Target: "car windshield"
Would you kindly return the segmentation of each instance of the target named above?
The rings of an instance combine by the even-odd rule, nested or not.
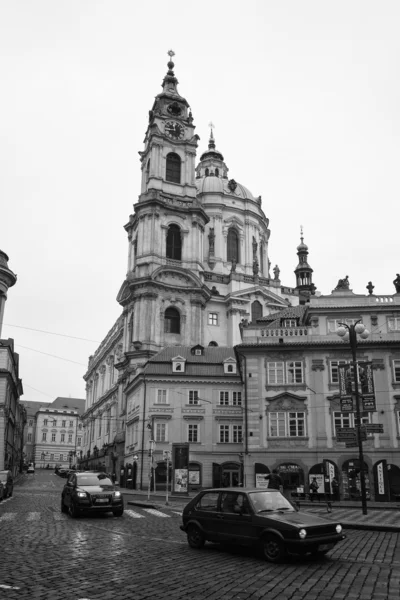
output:
[[[290,503],[282,494],[274,492],[261,491],[259,492],[253,492],[249,493],[250,499],[255,509],[256,513],[264,512],[277,511],[281,510],[286,511],[295,511],[294,507]]]
[[[84,474],[77,477],[77,484],[85,486],[106,486],[108,485],[113,486],[112,481],[104,474]]]

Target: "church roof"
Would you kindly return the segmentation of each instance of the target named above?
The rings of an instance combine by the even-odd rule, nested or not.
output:
[[[255,199],[250,190],[241,184],[236,182],[236,187],[233,192],[228,186],[228,180],[229,179],[211,175],[198,178],[195,181],[198,193],[218,193],[232,196],[244,199],[249,199],[255,201]]]
[[[60,410],[67,410],[71,411],[74,410],[81,414],[85,411],[85,399],[74,398],[66,397],[57,397],[53,402],[44,406],[42,404],[42,408],[49,410],[55,409]]]

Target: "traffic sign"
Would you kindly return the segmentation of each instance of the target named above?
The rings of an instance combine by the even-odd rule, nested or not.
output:
[[[338,442],[345,442],[350,441],[348,442],[356,441],[356,436],[357,436],[355,428],[337,428],[336,431],[336,438]]]
[[[384,433],[383,424],[377,424],[373,423],[375,424],[366,424],[365,427],[367,433]]]

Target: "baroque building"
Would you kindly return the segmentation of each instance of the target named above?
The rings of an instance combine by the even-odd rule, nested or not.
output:
[[[231,349],[240,342],[243,325],[305,301],[308,292],[313,292],[311,269],[306,262],[296,276],[297,286],[282,285],[278,265],[272,271],[269,254],[270,224],[261,206],[261,196],[253,196],[249,189],[231,177],[223,155],[217,148],[212,127],[207,147],[195,164],[200,138],[195,132],[194,118],[189,103],[178,91],[178,81],[174,72],[174,63],[170,59],[161,91],[156,97],[149,113],[143,148],[140,152],[141,188],[139,197],[125,226],[128,237],[128,270],[117,297],[122,313],[90,360],[85,376],[87,393],[84,420],[85,425],[84,454],[87,467],[104,457],[108,469],[120,472],[125,468],[125,458],[132,458],[126,448],[127,399],[136,378],[142,377],[146,363],[165,348],[184,347],[189,351],[198,345],[204,348],[222,347]],[[139,432],[150,415],[140,411]],[[137,461],[146,460],[143,439]]]
[[[339,491],[341,499],[360,499],[360,463],[358,446],[350,439],[357,423],[357,411],[342,404],[339,389],[339,367],[354,362],[350,344],[336,335],[341,323],[351,325],[361,321],[370,333],[357,341],[356,357],[361,366],[370,363],[375,392],[375,405],[368,406],[361,388],[360,401],[361,424],[364,430],[363,455],[367,498],[386,501],[400,500],[400,289],[393,295],[375,296],[370,283],[368,295],[352,293],[346,276],[329,295],[314,295],[306,304],[286,309],[259,319],[243,329],[243,342],[234,348],[241,363],[248,416],[243,434],[245,477],[247,484],[254,485],[263,474],[277,469],[284,481],[286,492],[307,491],[312,477],[317,477],[320,493],[331,492],[330,483],[334,476],[339,484]],[[354,391],[354,374],[351,369],[352,387]]]

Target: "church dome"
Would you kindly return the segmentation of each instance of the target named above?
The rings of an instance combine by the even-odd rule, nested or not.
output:
[[[255,201],[255,199],[250,190],[241,184],[227,178],[223,178],[214,174],[210,174],[196,179],[196,185],[198,194],[217,193]]]

